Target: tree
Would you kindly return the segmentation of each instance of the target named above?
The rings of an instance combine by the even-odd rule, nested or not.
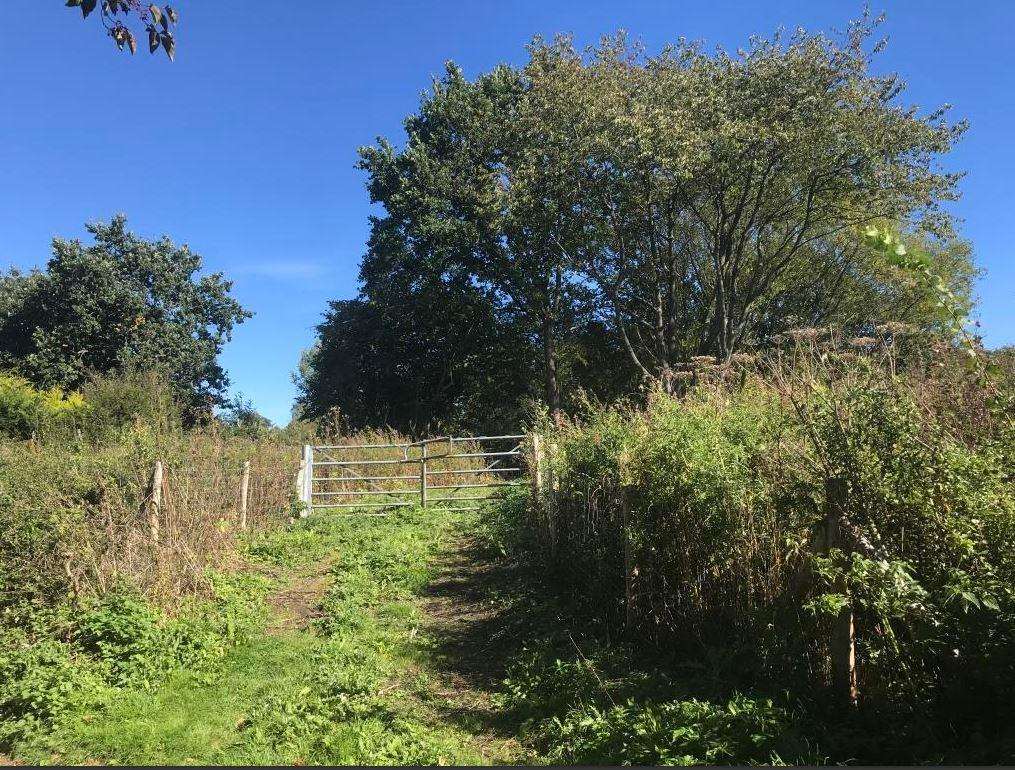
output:
[[[83,18],[87,18],[97,7],[100,11],[100,18],[107,33],[121,51],[128,50],[132,55],[137,51],[137,40],[127,23],[133,18],[137,19],[143,26],[147,34],[150,53],[154,53],[161,48],[172,61],[175,57],[175,45],[174,30],[179,19],[177,11],[170,5],[160,7],[153,3],[145,7],[140,0],[100,0],[66,0],[66,6],[80,8]]]
[[[251,316],[230,296],[231,284],[219,273],[197,277],[203,260],[186,246],[176,247],[167,236],[150,243],[129,232],[122,214],[107,224],[98,223],[87,226],[96,243],[86,247],[79,241],[53,240],[53,254],[44,271],[23,274],[13,271],[0,278],[0,339],[0,365],[16,370],[40,386],[69,389],[81,386],[91,374],[114,374],[132,371],[159,371],[175,384],[184,403],[196,410],[222,403],[228,380],[217,359],[234,326]]]
[[[361,270],[362,290],[357,299],[333,302],[319,327],[317,344],[305,354],[297,378],[300,412],[303,417],[321,418],[336,406],[348,427],[388,426],[416,435],[437,431],[514,430],[520,421],[519,406],[534,375],[532,343],[510,316],[500,314],[486,291],[473,283],[464,271],[422,271],[409,255],[393,249],[384,224],[376,221],[368,253]]]
[[[616,35],[583,56],[567,37],[533,42],[523,68],[501,66],[470,81],[453,63],[405,123],[407,139],[400,149],[384,139],[360,152],[373,202],[383,204],[384,215],[373,220],[374,240],[364,266],[364,296],[376,321],[412,287],[440,284],[450,274],[490,307],[491,319],[515,325],[539,352],[544,401],[554,414],[573,396],[561,386],[630,393],[640,377],[669,385],[695,355],[727,360],[738,350],[754,350],[793,327],[831,325],[859,335],[877,325],[896,320],[947,330],[931,290],[908,275],[863,237],[867,227],[888,225],[921,248],[951,292],[968,304],[976,270],[941,203],[956,198],[959,175],[941,171],[938,162],[965,130],[965,122],[949,123],[944,108],[925,114],[900,102],[904,87],[899,77],[872,75],[871,64],[882,45],[869,43],[880,22],[866,15],[839,37],[804,33],[753,40],[743,52],[706,54],[700,46],[682,40],[653,57]],[[421,325],[436,331],[432,299],[402,307]],[[599,371],[578,364],[563,376],[567,356],[574,362],[594,360]],[[399,291],[379,291],[386,282]]]
[[[923,303],[861,237],[865,226],[888,220],[930,242],[956,287],[968,293],[971,270],[968,247],[954,240],[952,225],[939,203],[956,198],[957,175],[939,171],[935,162],[965,130],[965,122],[948,124],[944,108],[924,116],[898,102],[904,87],[899,77],[870,75],[870,62],[881,46],[864,49],[879,21],[864,18],[852,24],[843,41],[799,31],[788,40],[755,38],[745,51],[707,55],[698,45],[682,41],[649,58],[619,36],[605,40],[586,64],[572,65],[533,82],[532,89],[545,92],[547,133],[569,139],[582,155],[569,171],[569,184],[583,192],[574,210],[584,236],[571,260],[595,284],[635,365],[647,376],[659,378],[694,355],[712,355],[724,361],[738,349],[763,345],[768,337],[795,325],[833,324],[859,330],[911,311],[909,320],[922,320]],[[578,54],[560,56],[567,39],[534,46],[533,58],[553,55],[576,63]]]

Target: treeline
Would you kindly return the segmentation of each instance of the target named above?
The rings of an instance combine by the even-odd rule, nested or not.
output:
[[[966,128],[938,109],[926,115],[902,102],[904,84],[898,76],[873,74],[871,65],[881,46],[870,44],[877,22],[865,17],[837,38],[799,32],[788,38],[755,39],[744,52],[708,54],[701,46],[681,40],[653,57],[616,35],[582,55],[567,38],[532,42],[525,66],[499,66],[471,80],[453,63],[405,122],[406,140],[400,148],[385,140],[359,151],[372,201],[384,208],[373,220],[357,298],[332,303],[298,372],[299,404],[309,418],[337,411],[351,427],[385,424],[416,433],[448,426],[487,431],[516,426],[535,401],[552,413],[572,408],[582,391],[608,400],[656,382],[671,392],[695,356],[727,362],[736,352],[765,348],[772,336],[800,326],[833,326],[848,334],[864,334],[885,321],[902,321],[930,330],[948,322],[937,300],[942,287],[968,308],[974,266],[941,203],[955,199],[957,175],[941,171],[940,161]],[[861,235],[871,226],[903,234],[941,284],[936,288],[919,281]]]
[[[94,377],[126,377],[155,373],[172,385],[174,399],[179,402],[189,423],[212,416],[214,408],[228,405],[228,378],[217,359],[235,326],[251,316],[230,294],[233,285],[220,273],[201,275],[203,259],[185,245],[177,246],[167,236],[151,242],[128,230],[126,217],[117,215],[109,223],[97,222],[86,227],[94,243],[55,238],[46,268],[25,273],[14,269],[0,275],[0,370],[20,375],[37,388],[73,391],[82,388]],[[258,421],[246,403],[236,403],[242,419]],[[27,414],[35,409],[25,394],[18,401]],[[28,416],[20,423],[28,426],[35,417]]]

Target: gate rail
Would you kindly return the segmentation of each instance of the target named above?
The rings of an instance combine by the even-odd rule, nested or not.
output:
[[[489,491],[524,484],[521,479],[524,435],[433,437],[412,443],[348,444],[304,446],[298,485],[299,497],[308,509],[350,509],[407,507],[418,504],[425,508],[433,504],[449,505],[445,510],[462,511],[479,509],[479,502],[490,497]],[[363,453],[399,452],[401,457],[362,457]],[[393,498],[381,501],[371,500],[377,496]],[[395,473],[383,475],[384,468],[391,468]],[[446,444],[446,452],[433,451]],[[416,482],[412,487],[404,486],[409,482]]]

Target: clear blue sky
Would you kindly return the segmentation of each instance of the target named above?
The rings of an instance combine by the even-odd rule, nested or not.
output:
[[[234,387],[276,422],[287,422],[293,394],[290,376],[329,299],[352,297],[371,212],[362,174],[354,169],[356,148],[382,135],[401,140],[401,122],[447,58],[456,60],[472,75],[501,62],[522,62],[525,43],[536,34],[573,33],[582,46],[622,27],[654,49],[681,35],[735,48],[753,33],[770,34],[776,27],[840,28],[863,7],[849,2],[607,1],[458,2],[383,0],[374,4],[332,0],[176,0],[181,16],[176,63],[140,52],[135,58],[117,52],[94,16],[85,22],[61,0],[1,1],[0,22],[0,267],[43,265],[53,236],[83,237],[83,223],[125,211],[134,230],[148,237],[167,233],[204,256],[207,267],[235,278],[235,295],[257,315],[238,329],[223,358]],[[906,99],[928,108],[947,102],[973,125],[947,164],[968,172],[956,210],[987,277],[979,285],[983,331],[990,346],[1015,343],[1015,270],[1010,254],[1012,211],[1015,207],[1015,45],[1015,3],[999,0],[971,3],[882,0],[871,8],[887,11],[890,43],[880,67],[901,72],[910,84]]]

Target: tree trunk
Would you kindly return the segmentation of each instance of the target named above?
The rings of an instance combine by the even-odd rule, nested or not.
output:
[[[544,357],[545,397],[550,414],[555,423],[559,423],[562,415],[560,404],[560,393],[557,369],[557,355],[554,335],[555,331],[552,317],[548,313],[543,315],[542,326],[542,338]]]

